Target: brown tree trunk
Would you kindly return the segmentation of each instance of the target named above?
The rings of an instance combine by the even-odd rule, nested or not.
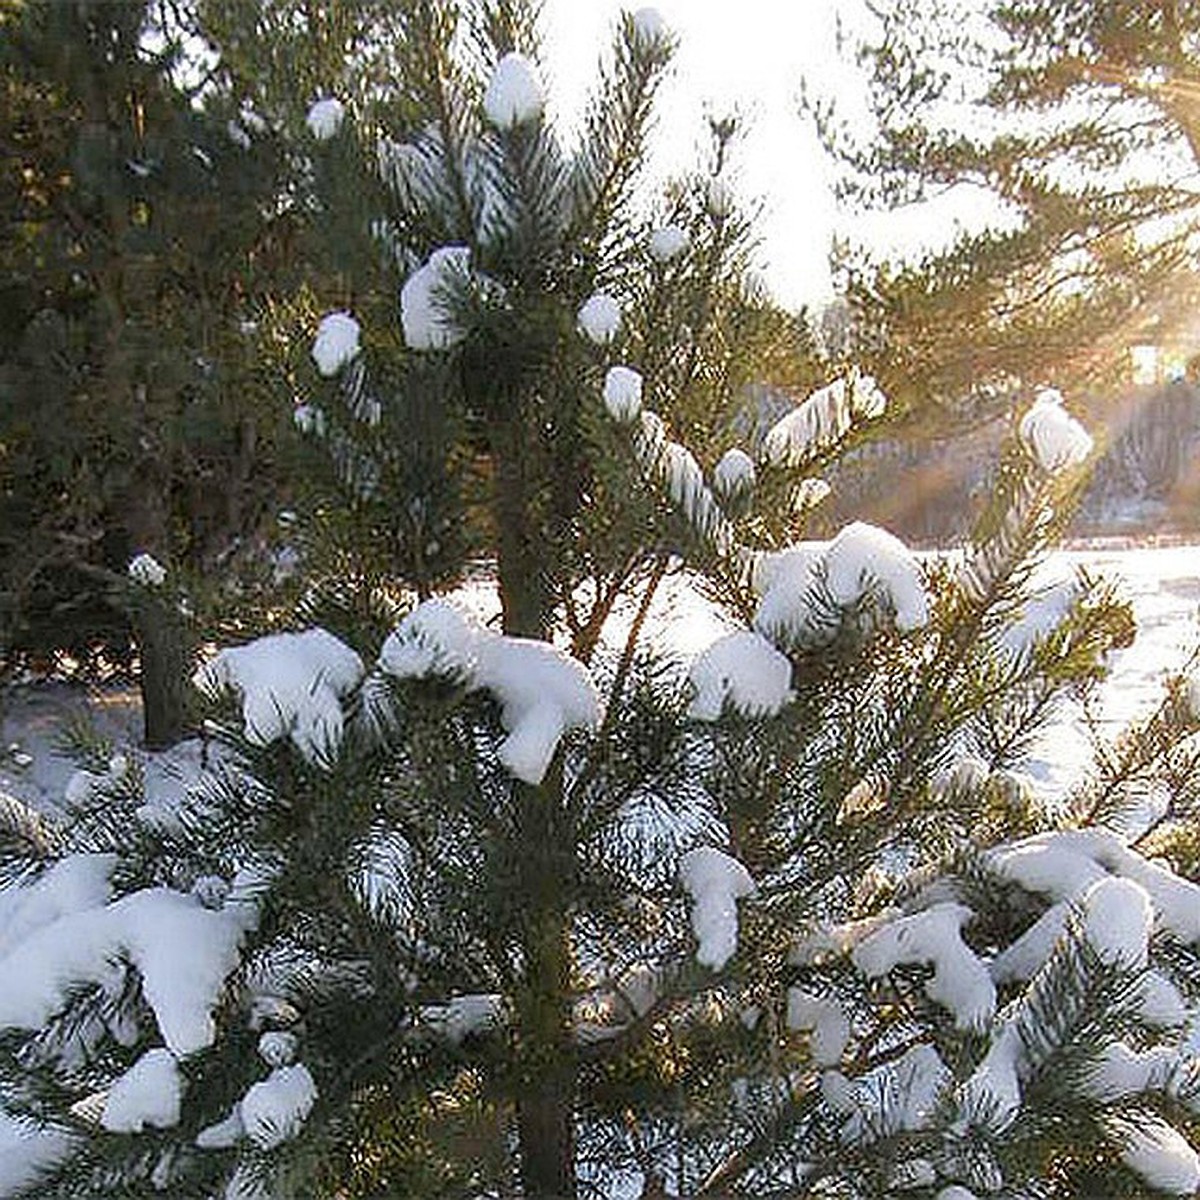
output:
[[[148,749],[166,749],[183,739],[186,726],[187,650],[182,619],[169,602],[148,596],[141,603],[134,617],[134,629],[141,661],[140,684],[143,709],[145,743]]]
[[[524,1196],[544,1200],[572,1200],[576,1196],[574,1119],[575,1067],[569,1024],[571,969],[568,909],[573,876],[574,835],[564,809],[561,764],[555,763],[540,787],[516,784],[522,875],[520,891],[524,915],[520,935],[526,972],[516,999],[519,1054],[517,1107],[521,1180]],[[550,631],[551,607],[545,545],[530,442],[526,441],[519,417],[493,430],[496,477],[495,512],[498,530],[498,568],[505,634],[546,639]]]

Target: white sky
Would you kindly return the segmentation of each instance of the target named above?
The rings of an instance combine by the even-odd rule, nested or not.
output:
[[[761,198],[766,205],[761,225],[763,274],[775,297],[786,305],[819,304],[831,296],[826,254],[838,220],[830,187],[832,173],[809,122],[800,117],[798,99],[802,77],[813,92],[828,94],[850,69],[836,59],[834,12],[859,6],[852,0],[661,0],[656,6],[680,39],[671,74],[659,97],[655,152],[656,175],[667,176],[697,162],[697,154],[708,149],[706,116],[736,110],[746,117],[749,129],[734,160],[738,190],[746,200]],[[601,53],[607,49],[619,11],[638,5],[618,0],[547,0],[545,11],[546,56],[552,106],[569,121],[581,109]]]

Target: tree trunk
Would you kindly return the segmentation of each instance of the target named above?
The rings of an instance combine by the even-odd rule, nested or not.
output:
[[[187,652],[185,635],[181,619],[170,603],[148,596],[140,605],[134,617],[134,628],[141,660],[140,685],[143,708],[145,743],[148,749],[165,749],[181,741],[185,731],[185,696],[187,672]]]
[[[526,972],[516,999],[519,1061],[516,1065],[520,1174],[524,1196],[544,1200],[571,1200],[576,1195],[574,1120],[575,1067],[569,1022],[571,959],[567,909],[574,875],[574,833],[564,811],[561,763],[554,763],[540,788],[518,783],[515,800],[519,814],[522,913],[520,935]],[[519,419],[509,420],[493,431],[496,477],[495,512],[498,530],[498,567],[504,631],[509,636],[548,638],[551,618],[550,588],[547,583],[547,551],[530,464],[530,447]]]

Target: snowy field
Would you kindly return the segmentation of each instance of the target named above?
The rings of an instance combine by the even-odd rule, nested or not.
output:
[[[1178,667],[1200,640],[1200,546],[1186,546],[1069,550],[1056,553],[1046,565],[1048,574],[1060,574],[1080,567],[1118,581],[1134,609],[1138,630],[1135,645],[1115,655],[1111,675],[1104,687],[1099,709],[1105,728],[1113,732],[1151,710],[1160,695],[1163,675]],[[16,687],[4,699],[0,788],[48,812],[57,810],[74,766],[56,750],[64,721],[91,720],[99,732],[121,746],[136,746],[141,733],[135,693],[128,690],[93,692],[63,684]],[[689,660],[728,628],[702,600],[675,592],[668,595],[669,608],[661,614],[669,649]],[[1049,731],[1029,768],[1049,792],[1059,793],[1075,779],[1086,757],[1087,735],[1067,738],[1061,726]],[[161,791],[171,791],[171,776],[188,773],[187,766],[167,759],[151,765],[150,775],[159,777]],[[488,610],[490,597],[479,591],[469,599],[479,612]]]

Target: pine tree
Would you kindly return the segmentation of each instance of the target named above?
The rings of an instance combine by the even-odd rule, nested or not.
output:
[[[266,123],[183,56],[191,33],[171,6],[146,1],[126,4],[44,3],[6,5],[1,13],[6,220],[1,247],[5,341],[0,350],[0,425],[5,448],[0,644],[8,667],[59,650],[124,658],[132,633],[140,654],[150,745],[167,746],[183,733],[188,636],[176,608],[186,590],[196,611],[221,610],[223,598],[206,596],[205,577],[218,562],[227,570],[262,540],[273,461],[274,422],[256,398],[264,393],[254,356],[256,319],[282,275],[272,254],[281,222],[271,208],[280,184],[281,156]],[[142,552],[170,568],[166,586],[139,586],[126,578],[126,565]]]
[[[671,57],[672,37],[651,9],[623,19],[579,148],[566,149],[546,117],[532,15],[515,3],[456,10],[418,2],[396,10],[416,118],[385,146],[390,251],[403,278],[399,313],[374,303],[328,312],[317,328],[308,418],[355,517],[408,512],[412,523],[376,574],[356,564],[339,590],[322,578],[290,629],[220,651],[199,673],[218,721],[183,797],[166,806],[128,759],[92,742],[62,822],[10,806],[4,814],[0,1090],[6,1110],[43,1126],[0,1152],[0,1177],[12,1195],[328,1196],[837,1196],[1110,1195],[1195,1191],[1200,1163],[1177,1128],[1192,1129],[1192,1067],[1180,1037],[1200,933],[1191,867],[1200,686],[1185,672],[1142,728],[1108,748],[1064,805],[1046,804],[1014,770],[1055,708],[1095,688],[1108,650],[1129,640],[1129,614],[1107,585],[1081,576],[1039,593],[1033,571],[1067,518],[1092,443],[1054,394],[1023,415],[997,470],[994,499],[959,559],[920,559],[885,531],[852,523],[826,544],[801,541],[824,467],[881,415],[887,400],[868,376],[843,375],[767,421],[733,337],[738,327],[795,335],[740,285],[746,230],[729,197],[721,156],[655,206],[636,187],[652,93]],[[380,148],[364,109],[326,93],[305,114],[314,204],[325,179],[363,196]],[[701,592],[729,630],[698,655],[673,646],[699,613]],[[445,599],[480,546],[493,551],[471,586]],[[467,518],[465,535],[439,558],[440,520]]]
[[[889,0],[872,8],[854,53],[863,73],[869,119],[849,121],[826,96],[811,105],[824,141],[841,166],[840,194],[868,208],[895,209],[952,193],[971,200],[982,218],[902,262],[886,261],[860,247],[846,248],[847,297],[860,317],[861,349],[884,382],[951,406],[1053,379],[1076,387],[1127,380],[1129,346],[1177,328],[1195,304],[1195,193],[1188,181],[1196,169],[1199,8],[1193,3],[1077,0],[1005,0],[1001,2]]]

